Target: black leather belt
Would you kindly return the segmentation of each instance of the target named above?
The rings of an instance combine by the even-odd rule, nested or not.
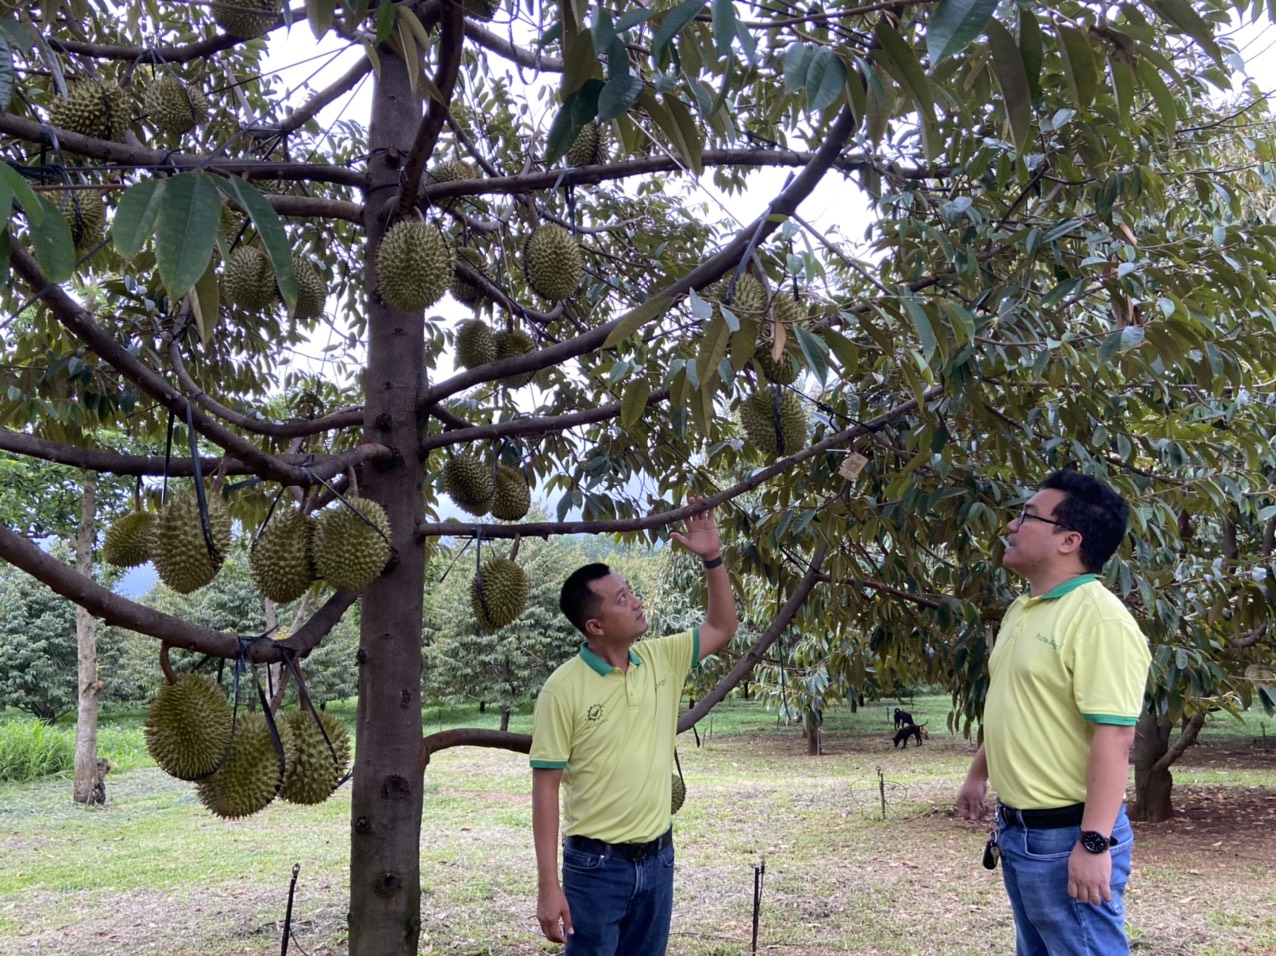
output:
[[[652,840],[641,843],[610,843],[581,835],[570,835],[565,838],[564,845],[574,850],[592,854],[610,854],[619,856],[630,861],[639,861],[655,855],[672,844],[672,827],[662,835]]]
[[[1032,810],[1019,810],[998,802],[997,809],[1003,820],[1009,824],[1017,824],[1029,829],[1053,829],[1080,825],[1084,814],[1084,804],[1080,803],[1057,808]]]

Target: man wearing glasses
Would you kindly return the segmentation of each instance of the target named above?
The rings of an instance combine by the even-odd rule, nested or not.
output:
[[[1132,833],[1123,804],[1129,753],[1142,703],[1150,656],[1147,643],[1127,609],[1097,578],[1125,535],[1129,507],[1110,486],[1071,470],[1052,473],[1008,525],[1003,565],[1028,581],[1028,590],[1008,608],[989,659],[990,683],[984,710],[983,740],[957,797],[957,812],[974,821],[986,816],[988,783],[995,789],[997,830],[989,849],[998,848],[1017,931],[1017,956],[1124,956],[1130,952],[1124,929],[1123,895],[1130,872]],[[989,853],[984,865],[995,865],[996,853]]]

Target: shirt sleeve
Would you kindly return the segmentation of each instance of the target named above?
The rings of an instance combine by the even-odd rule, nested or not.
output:
[[[1077,709],[1088,723],[1134,726],[1141,714],[1150,656],[1147,642],[1132,618],[1109,617],[1093,622],[1079,630],[1068,643],[1070,662],[1073,674],[1073,695]]]
[[[563,702],[550,690],[542,688],[534,706],[533,732],[529,763],[533,769],[562,769],[566,767],[570,758],[571,736],[571,713]]]

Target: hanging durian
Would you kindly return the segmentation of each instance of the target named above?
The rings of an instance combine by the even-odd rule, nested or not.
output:
[[[750,442],[765,455],[772,457],[791,455],[805,447],[807,439],[807,424],[802,402],[798,395],[785,390],[779,391],[779,435],[776,426],[776,387],[762,389],[746,398],[741,404],[739,410],[740,421]]]
[[[356,496],[346,498],[349,505],[327,510],[319,517],[313,534],[312,553],[316,570],[321,578],[338,591],[359,591],[376,579],[383,571],[391,553],[389,520],[383,508],[376,501]]]
[[[253,544],[249,559],[250,572],[255,585],[262,594],[277,604],[284,604],[300,598],[317,578],[311,551],[315,522],[299,510],[290,508],[277,510]]]
[[[253,312],[263,311],[273,306],[278,300],[277,278],[272,264],[266,253],[256,246],[241,246],[230,255],[223,268],[220,287],[222,297],[234,306]]]
[[[212,772],[223,758],[230,740],[232,715],[230,703],[217,683],[209,677],[193,674],[182,674],[173,684],[165,683],[148,709],[144,730],[147,749],[162,771],[180,779],[191,780]]]
[[[672,777],[671,796],[671,814],[677,814],[684,804],[686,796],[686,788],[685,781],[678,773],[674,773]]]
[[[185,83],[171,74],[159,75],[148,87],[144,99],[145,110],[149,118],[159,129],[172,135],[181,135],[207,122],[209,114],[209,105],[207,99],[197,85]]]
[[[437,302],[452,281],[454,256],[452,246],[436,226],[414,219],[397,221],[385,234],[378,251],[377,278],[381,298],[390,307],[401,311],[418,312]]]
[[[241,39],[251,39],[265,35],[279,20],[279,15],[282,8],[282,0],[212,0],[211,5],[214,21],[232,36]]]
[[[495,488],[491,501],[491,512],[494,517],[504,520],[514,521],[522,519],[530,511],[531,491],[527,478],[522,468],[504,464],[499,464],[496,469]]]
[[[271,802],[283,784],[296,752],[293,736],[287,724],[278,721],[276,728],[284,751],[282,763],[265,714],[240,712],[236,717],[233,742],[226,762],[211,776],[199,781],[197,785],[198,797],[205,807],[218,816],[231,819],[240,818],[258,812]]]
[[[490,327],[478,319],[470,319],[461,323],[457,328],[455,348],[457,364],[467,369],[476,368],[496,360],[497,354],[495,337]]]
[[[448,289],[454,298],[463,305],[474,307],[482,304],[486,299],[486,294],[479,286],[455,273]],[[457,250],[457,260],[490,281],[491,274],[482,255],[475,249],[468,247],[462,247]]]
[[[49,119],[53,126],[96,138],[115,141],[121,140],[131,124],[132,112],[128,93],[117,84],[88,80],[70,83],[67,98],[56,97],[49,105]]]
[[[298,296],[294,314],[296,318],[303,321],[317,319],[324,315],[327,298],[327,288],[319,272],[311,262],[297,253],[292,253],[293,272],[298,291]]]
[[[112,566],[126,568],[144,564],[151,559],[152,538],[155,522],[155,514],[143,511],[134,511],[118,519],[109,526],[105,534],[102,551],[102,559]]]
[[[551,223],[537,228],[523,243],[523,268],[528,283],[538,294],[551,301],[565,300],[574,295],[582,282],[583,274],[583,258],[579,243],[573,235],[561,226]]]
[[[58,209],[70,230],[76,253],[83,253],[100,243],[105,236],[106,222],[106,209],[100,194],[97,190],[87,189],[63,190],[57,194],[56,203]]]
[[[467,452],[461,452],[451,456],[444,465],[442,477],[443,489],[460,508],[480,517],[488,513],[495,488],[495,484],[491,466],[480,458]]]
[[[525,354],[534,350],[536,346],[533,338],[526,332],[520,329],[512,329],[495,333],[494,340],[497,360],[503,359]],[[520,388],[531,382],[535,372],[527,372],[504,377],[499,381],[508,388]]]
[[[348,732],[340,720],[327,712],[317,711],[319,724],[309,708],[287,714],[282,721],[288,726],[295,748],[295,755],[279,794],[282,799],[299,804],[319,804],[330,796],[348,769],[350,758],[350,745]]]
[[[606,161],[606,144],[601,127],[597,121],[590,121],[584,125],[566,154],[567,164],[572,167],[598,164]]]
[[[518,618],[525,610],[530,593],[530,580],[526,572],[514,561],[507,558],[495,558],[482,563],[482,587],[478,575],[471,583],[471,605],[481,630],[494,630],[506,626]]]
[[[232,542],[230,514],[219,495],[211,494],[206,496],[211,534],[211,551],[204,535],[196,492],[187,492],[173,496],[157,517],[153,536],[151,557],[160,579],[174,591],[185,594],[207,585],[221,568]]]

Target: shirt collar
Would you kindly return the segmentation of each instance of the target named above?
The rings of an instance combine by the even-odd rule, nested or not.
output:
[[[582,642],[579,651],[580,658],[601,676],[606,676],[615,669],[588,648],[587,642]],[[628,652],[629,664],[640,666],[642,662],[631,647]]]
[[[1078,575],[1063,582],[1048,592],[1040,596],[1037,600],[1056,600],[1068,594],[1079,587],[1097,580],[1099,576],[1090,572]]]

